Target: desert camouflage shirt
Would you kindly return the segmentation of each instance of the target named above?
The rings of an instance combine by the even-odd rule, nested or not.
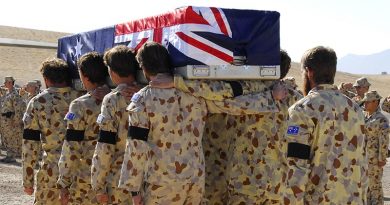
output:
[[[382,105],[382,110],[386,112],[390,113],[390,101],[385,100]],[[388,99],[390,97],[389,95]]]
[[[39,151],[42,147],[43,155],[43,162],[41,169],[48,173],[48,178],[45,185],[52,188],[56,187],[56,183],[58,175],[58,160],[59,160],[66,131],[66,123],[64,119],[69,107],[70,102],[79,96],[81,94],[69,87],[59,88],[50,87],[32,99],[29,103],[23,118],[24,125],[23,142],[23,185],[26,187],[32,187],[34,180],[33,170],[39,157]]]
[[[378,165],[378,161],[386,161],[389,143],[389,132],[390,134],[389,122],[386,116],[382,114],[379,108],[375,112],[370,115],[367,111],[365,114],[366,132],[367,142],[367,147],[368,157],[370,165]]]
[[[88,93],[76,99],[70,104],[69,110],[65,118],[67,122],[67,127],[66,136],[62,150],[61,156],[59,162],[59,171],[60,173],[58,183],[62,188],[68,188],[74,181],[74,176],[77,176],[77,179],[85,181],[85,182],[90,184],[92,159],[97,142],[99,131],[99,126],[96,121],[99,114],[100,114],[102,101],[95,98],[90,94]]]
[[[275,104],[269,94],[257,94],[240,96],[233,99],[227,99],[223,101],[210,101],[195,97],[177,89],[157,89],[148,86],[133,96],[131,104],[128,106],[130,127],[129,134],[130,139],[127,146],[124,163],[121,176],[120,185],[130,191],[139,191],[144,181],[157,185],[166,185],[172,183],[204,183],[204,175],[205,171],[204,160],[202,145],[202,139],[207,113],[220,113],[224,112],[232,114],[254,114],[266,110],[277,111]],[[214,97],[215,93],[211,90],[209,95]],[[223,99],[219,95],[217,98]],[[232,96],[233,93],[227,93]]]
[[[7,91],[3,97],[3,102],[1,108],[1,113],[2,117],[5,117],[9,119],[13,119],[15,123],[16,122],[20,122],[21,125],[22,123],[22,118],[26,108],[26,105],[21,97],[18,93],[16,89],[12,89],[11,91]]]
[[[97,122],[100,128],[98,140],[92,162],[91,177],[92,177],[91,181],[93,189],[99,193],[106,193],[106,189],[109,187],[117,187],[120,175],[120,171],[122,164],[126,146],[126,142],[128,130],[128,114],[126,107],[130,104],[130,100],[121,95],[120,91],[126,88],[127,84],[120,84],[111,92],[104,97],[101,107],[101,112],[97,118]]]
[[[364,132],[365,128],[363,111],[350,99],[340,93],[335,86],[327,84],[321,84],[311,90],[307,96],[299,101],[289,108],[289,114],[288,127],[286,132],[288,169],[287,176],[287,191],[284,198],[284,204],[365,204],[368,183],[367,170],[367,154],[365,148],[365,137]]]

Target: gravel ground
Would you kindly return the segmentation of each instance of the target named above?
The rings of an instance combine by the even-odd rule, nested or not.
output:
[[[33,197],[27,195],[23,193],[22,186],[22,171],[20,161],[19,159],[18,162],[13,164],[8,164],[0,163],[0,205],[22,205],[33,204]],[[386,197],[385,200],[385,205],[390,205],[390,163],[388,163],[385,168],[384,173],[383,181],[384,193]],[[388,162],[390,162],[390,158],[388,158]],[[2,155],[1,158],[5,156]]]

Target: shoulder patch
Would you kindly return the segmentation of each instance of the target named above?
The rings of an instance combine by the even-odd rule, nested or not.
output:
[[[105,116],[101,114],[99,114],[96,122],[100,124],[102,123],[105,118]]]
[[[65,117],[66,120],[74,120],[76,118],[76,114],[69,112],[68,112]]]
[[[131,101],[136,103],[137,102],[138,102],[141,97],[142,96],[138,93],[136,93],[132,96]]]
[[[287,130],[287,134],[290,135],[298,135],[299,129],[299,127],[297,126],[289,126]]]

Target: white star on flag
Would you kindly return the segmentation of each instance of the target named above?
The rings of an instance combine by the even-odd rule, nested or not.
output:
[[[77,40],[76,46],[74,47],[75,49],[75,53],[76,51],[75,56],[77,58],[79,58],[81,55],[81,49],[83,46],[82,42],[81,44],[81,40],[79,37]]]

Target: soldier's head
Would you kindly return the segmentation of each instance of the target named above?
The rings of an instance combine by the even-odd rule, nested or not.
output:
[[[371,92],[367,92],[364,94],[364,98],[362,100],[364,103],[364,107],[367,112],[371,113],[375,112],[378,108],[380,103],[381,98],[383,98],[376,92],[378,91],[369,91]]]
[[[333,84],[336,71],[337,62],[337,58],[336,54],[334,50],[328,47],[319,46],[308,50],[305,52],[301,60],[301,68],[304,79],[304,92],[306,96],[310,90],[314,87],[320,84]]]
[[[132,83],[135,79],[136,72],[139,67],[137,61],[136,62],[134,51],[129,48],[123,45],[119,45],[121,46],[116,46],[106,51],[104,55],[104,62],[108,68],[109,74],[114,84],[118,85],[122,83]]]
[[[25,88],[26,92],[30,93],[28,94],[33,94],[37,92],[39,87],[38,86],[37,82],[35,81],[30,81],[26,84]]]
[[[4,86],[8,89],[10,90],[11,89],[14,87],[15,79],[11,76],[6,76],[4,79]]]
[[[357,95],[360,95],[358,96],[363,97],[366,92],[368,92],[369,88],[371,84],[368,82],[367,78],[363,77],[362,77],[358,79],[357,79],[353,85],[353,86],[356,90]]]
[[[41,66],[40,71],[44,79],[47,88],[48,87],[63,87],[67,86],[69,81],[70,81],[70,73],[69,68],[67,64],[64,60],[56,58],[51,58],[42,62]]]
[[[286,76],[290,69],[291,65],[291,59],[287,52],[287,51],[281,49],[280,51],[281,59],[280,66],[280,70],[281,74],[280,75],[280,79],[282,79]]]
[[[80,76],[80,78],[82,81],[86,89],[89,90],[96,88],[98,86],[102,85],[106,83],[106,79],[108,76],[108,70],[105,64],[104,63],[103,58],[99,53],[95,52],[91,52],[84,54],[78,61],[78,68]]]
[[[38,89],[40,89],[42,85],[40,80],[37,79],[33,80],[37,83]]]
[[[136,58],[140,66],[143,70],[145,76],[149,81],[151,76],[155,76],[160,73],[167,73],[171,74],[172,70],[171,67],[171,63],[169,54],[166,48],[160,44],[155,42],[146,42],[138,51]]]

